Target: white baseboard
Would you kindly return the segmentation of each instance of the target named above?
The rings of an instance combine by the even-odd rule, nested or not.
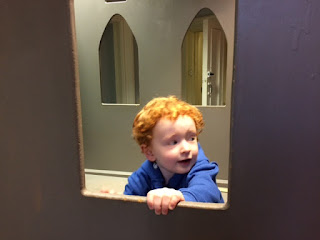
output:
[[[85,174],[99,175],[106,176],[118,177],[127,178],[133,173],[131,172],[119,171],[109,170],[105,170],[89,169],[85,169]],[[219,188],[224,189],[228,189],[228,180],[222,179],[217,179],[216,181]]]

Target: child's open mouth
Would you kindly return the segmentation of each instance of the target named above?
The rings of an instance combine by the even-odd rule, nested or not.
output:
[[[180,163],[185,165],[190,163],[191,159],[187,159],[179,161],[179,163]]]

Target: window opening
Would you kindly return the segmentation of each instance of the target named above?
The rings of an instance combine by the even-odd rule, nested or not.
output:
[[[195,16],[186,33],[182,45],[182,93],[185,100],[190,103],[195,105],[210,106],[225,105],[226,77],[226,70],[227,48],[226,38],[223,30],[219,22],[216,17],[210,9],[204,8]]]
[[[100,42],[99,50],[100,72],[101,94],[101,99],[102,103],[131,104],[139,104],[139,86],[138,63],[138,49],[136,40],[129,26],[125,20],[121,15],[117,14],[111,18],[106,27]]]

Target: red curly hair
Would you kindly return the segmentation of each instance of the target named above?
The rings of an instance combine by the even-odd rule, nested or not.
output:
[[[133,123],[133,130],[132,128],[133,137],[139,145],[145,144],[149,147],[152,139],[152,133],[153,129],[158,121],[163,118],[174,121],[180,116],[189,116],[194,120],[197,132],[197,135],[199,135],[203,129],[204,123],[202,114],[199,109],[181,100],[174,96],[170,96],[166,97],[158,97],[153,99],[144,106],[144,107],[136,116]]]

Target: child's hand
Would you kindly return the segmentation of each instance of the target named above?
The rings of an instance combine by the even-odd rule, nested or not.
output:
[[[105,193],[114,194],[121,195],[122,193],[121,192],[117,192],[113,189],[106,188],[102,188],[100,191],[101,193]]]
[[[184,201],[184,199],[183,195],[180,191],[173,189],[165,188],[161,188],[159,189],[155,189],[148,192],[147,197],[147,203],[150,210],[155,210],[155,214],[160,215],[160,214],[167,215],[169,210],[173,210],[180,201]]]

